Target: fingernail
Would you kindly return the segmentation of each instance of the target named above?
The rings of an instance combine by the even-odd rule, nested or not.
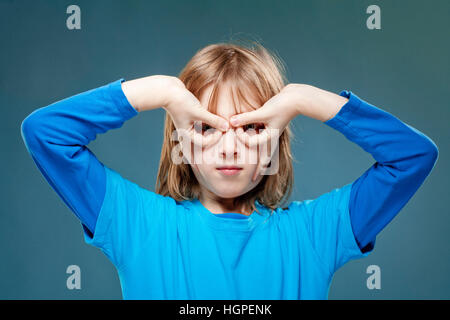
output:
[[[232,117],[231,116],[230,121],[233,125],[237,125],[238,123],[239,122],[237,117]]]

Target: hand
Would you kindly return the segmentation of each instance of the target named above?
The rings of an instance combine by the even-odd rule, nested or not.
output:
[[[169,96],[168,101],[163,107],[169,114],[176,128],[179,137],[184,137],[178,140],[187,141],[186,139],[193,142],[197,146],[205,147],[214,144],[220,139],[222,132],[228,130],[229,125],[227,120],[206,110],[201,104],[199,100],[186,88],[183,82],[179,80],[175,82]],[[204,131],[203,126],[206,124],[213,128]],[[183,143],[180,142],[183,148]]]
[[[300,106],[301,89],[304,86],[300,84],[288,84],[277,94],[271,98],[261,107],[253,111],[247,112],[231,117],[230,122],[234,127],[240,127],[235,131],[239,139],[248,146],[252,148],[258,146],[264,148],[269,145],[271,147],[268,153],[266,151],[259,155],[258,167],[251,181],[255,181],[257,177],[264,168],[270,161],[278,146],[279,138],[290,121],[299,114]],[[241,126],[250,124],[264,124],[264,129],[258,133],[251,129],[244,132]]]

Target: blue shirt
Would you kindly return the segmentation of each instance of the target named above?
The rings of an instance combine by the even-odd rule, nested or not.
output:
[[[386,112],[366,102],[350,91],[344,90],[339,94],[349,99],[336,116],[324,123],[340,132],[372,155],[376,162],[356,180],[313,199],[292,202],[286,209],[279,208],[271,214],[267,208],[256,202],[261,213],[253,212],[249,217],[236,214],[212,214],[198,200],[177,202],[173,198],[160,195],[139,186],[100,162],[86,145],[100,133],[121,127],[124,122],[138,114],[128,101],[121,88],[122,78],[101,87],[75,95],[34,111],[22,122],[21,131],[28,151],[42,174],[72,211],[78,216],[83,224],[85,241],[100,248],[118,269],[124,299],[326,299],[333,273],[347,261],[365,256],[373,250],[376,236],[394,217],[414,194],[431,171],[438,157],[438,149],[430,138]]]

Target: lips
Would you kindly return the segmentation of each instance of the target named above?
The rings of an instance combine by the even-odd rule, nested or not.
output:
[[[242,169],[242,168],[235,166],[221,166],[223,167],[218,167],[217,170],[221,173],[225,175],[230,176],[238,174]]]
[[[219,167],[216,169],[223,170],[221,169],[227,170],[225,169],[232,170],[239,170],[243,169],[241,167],[233,166],[221,166],[223,167]]]

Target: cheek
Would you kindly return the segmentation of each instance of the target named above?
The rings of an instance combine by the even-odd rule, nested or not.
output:
[[[207,150],[202,150],[204,151],[195,152],[193,153],[194,157],[193,158],[195,162],[193,163],[193,167],[195,167],[197,171],[196,175],[198,175],[203,179],[201,180],[210,179],[212,174],[213,174],[216,167],[214,163],[215,161],[214,153],[211,152]]]

